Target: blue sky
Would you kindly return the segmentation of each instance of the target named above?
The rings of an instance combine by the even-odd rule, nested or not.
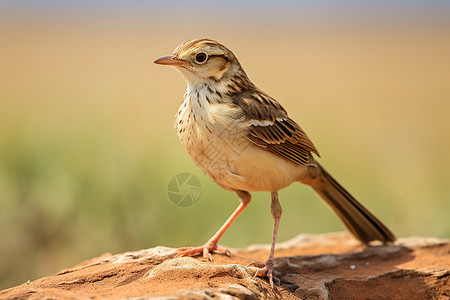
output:
[[[402,0],[392,1],[384,0],[372,1],[362,0],[358,1],[308,0],[298,1],[292,0],[270,1],[265,0],[257,1],[242,1],[232,0],[216,2],[200,0],[186,1],[179,0],[163,1],[127,0],[106,0],[94,1],[80,0],[76,1],[60,0],[9,0],[0,2],[0,9],[4,12],[11,11],[18,12],[23,11],[39,13],[50,10],[54,12],[67,13],[88,11],[100,14],[117,11],[127,13],[143,13],[159,15],[169,14],[174,12],[185,13],[203,13],[211,15],[229,15],[235,18],[240,16],[255,17],[262,15],[267,17],[272,16],[294,15],[302,17],[321,16],[347,17],[352,16],[371,16],[375,15],[393,17],[410,17],[450,15],[450,0]]]

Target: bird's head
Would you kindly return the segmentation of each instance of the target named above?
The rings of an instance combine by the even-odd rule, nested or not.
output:
[[[219,81],[226,77],[228,77],[232,74],[243,72],[242,68],[233,53],[223,45],[213,40],[207,39],[193,39],[180,44],[174,51],[172,55],[161,57],[155,60],[154,63],[164,65],[168,65],[176,67],[183,75],[190,85],[206,83],[210,81]]]

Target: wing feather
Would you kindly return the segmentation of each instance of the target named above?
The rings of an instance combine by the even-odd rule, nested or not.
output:
[[[301,165],[308,164],[311,160],[311,153],[321,156],[310,139],[297,123],[289,117],[283,107],[277,101],[256,88],[233,95],[233,103],[237,105],[243,110],[244,119],[250,123],[247,139],[259,147]]]

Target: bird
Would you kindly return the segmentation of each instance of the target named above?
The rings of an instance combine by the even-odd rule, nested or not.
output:
[[[198,247],[183,247],[178,249],[176,257],[201,255],[206,259],[212,260],[211,253],[215,252],[230,255],[229,250],[218,244],[219,240],[232,223],[251,201],[251,191],[266,191],[271,193],[270,211],[274,220],[274,227],[269,257],[264,263],[251,263],[257,270],[253,277],[267,277],[273,287],[274,256],[276,240],[282,209],[277,192],[295,182],[299,182],[310,186],[332,209],[351,233],[360,241],[366,245],[375,240],[387,244],[395,242],[396,237],[388,228],[334,179],[314,157],[320,157],[319,151],[305,132],[288,114],[281,104],[252,83],[233,52],[217,41],[205,38],[189,40],[178,45],[171,55],[161,57],[155,60],[155,64],[172,66],[181,72],[187,83],[187,88],[177,114],[175,125],[180,142],[198,167],[223,189],[236,193],[240,201],[239,205],[214,236],[203,245]]]

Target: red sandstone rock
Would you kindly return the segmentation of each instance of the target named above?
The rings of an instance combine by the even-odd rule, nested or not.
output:
[[[125,298],[144,299],[252,299],[430,299],[450,299],[450,240],[411,237],[399,240],[395,245],[364,247],[347,234],[340,233],[321,235],[301,235],[294,239],[278,245],[276,255],[275,274],[279,280],[279,285],[273,290],[266,280],[261,278],[253,279],[255,268],[244,266],[253,261],[262,261],[267,257],[268,246],[253,246],[243,250],[234,250],[231,258],[220,255],[214,255],[214,262],[209,262],[202,259],[189,257],[173,259],[174,249],[162,247],[114,255],[107,254],[62,271],[54,275],[23,284],[0,292],[0,299],[121,299]]]

